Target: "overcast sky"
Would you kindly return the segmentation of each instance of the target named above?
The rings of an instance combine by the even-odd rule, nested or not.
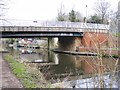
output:
[[[6,13],[6,17],[4,18],[10,19],[14,19],[31,20],[52,20],[56,19],[58,12],[59,7],[60,9],[61,2],[64,6],[65,12],[69,12],[71,9],[75,9],[73,10],[78,11],[84,16],[86,15],[86,4],[87,6],[87,12],[88,16],[94,13],[93,7],[95,6],[95,2],[98,0],[10,0],[9,7],[9,8]],[[111,8],[114,10],[118,9],[117,8],[118,2],[120,0],[105,0],[107,1],[111,4]]]

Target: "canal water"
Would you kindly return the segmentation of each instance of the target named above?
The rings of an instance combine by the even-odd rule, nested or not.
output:
[[[34,66],[38,69],[44,74],[45,78],[53,83],[57,81],[54,80],[64,80],[67,76],[69,79],[67,80],[78,80],[78,76],[83,75],[94,75],[98,73],[99,73],[99,69],[100,67],[99,62],[99,58],[96,56],[89,56],[73,55],[58,53],[53,52],[46,49],[39,49],[23,47],[16,47],[12,48],[7,48],[13,56],[13,57],[22,61],[26,63],[28,63]],[[114,70],[115,62],[116,64],[116,59],[112,58],[103,58],[102,61],[102,68],[104,72],[109,72]]]

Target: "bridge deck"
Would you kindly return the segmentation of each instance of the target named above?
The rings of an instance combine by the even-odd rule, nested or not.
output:
[[[108,30],[106,29],[93,29],[85,28],[81,28],[75,27],[77,28],[73,27],[43,27],[27,26],[22,27],[24,26],[2,26],[1,25],[0,30],[2,33],[0,36],[0,37],[5,38],[10,38],[25,37],[61,37],[76,36],[83,36],[83,33],[85,32],[89,32],[104,33],[108,33]]]
[[[87,28],[73,27],[43,27],[29,26],[0,26],[0,31],[4,32],[9,31],[13,32],[18,31],[16,32],[23,31],[34,31],[32,32],[37,31],[47,31],[50,32],[48,31],[55,32],[94,32],[103,33],[107,33],[108,31],[108,29],[101,29]]]
[[[36,36],[34,37],[48,36],[46,37],[50,36],[54,36],[52,37],[57,36],[57,37],[60,36],[83,36],[83,33],[86,32],[104,33],[108,33],[109,29],[109,25],[99,24],[84,23],[76,22],[46,22],[42,23],[37,21],[36,22],[32,21],[33,22],[28,21],[30,22],[24,22],[18,21],[12,20],[14,21],[7,21],[2,24],[4,25],[0,24],[0,32],[2,32],[2,36],[1,34],[0,37],[21,37],[19,36],[24,37],[32,37]]]

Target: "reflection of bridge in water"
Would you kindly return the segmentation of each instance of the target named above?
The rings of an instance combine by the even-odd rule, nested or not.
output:
[[[0,21],[3,23],[0,26],[0,31],[3,33],[0,36],[0,37],[5,38],[18,38],[41,37],[47,37],[48,39],[48,44],[50,49],[53,49],[54,47],[54,37],[58,37],[59,45],[59,49],[62,50],[74,51],[80,47],[82,46],[87,47],[94,47],[92,40],[90,40],[90,38],[93,39],[96,37],[95,43],[107,42],[106,37],[107,39],[108,35],[109,25],[99,24],[84,23],[76,22],[54,22],[46,21],[48,22],[32,21],[21,21],[11,20],[7,20],[5,21]],[[104,39],[101,39],[102,38]]]

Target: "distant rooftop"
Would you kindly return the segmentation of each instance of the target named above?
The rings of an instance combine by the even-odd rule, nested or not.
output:
[[[70,22],[62,21],[64,22],[58,21],[38,21],[34,20],[36,21],[28,20],[19,20],[9,19],[5,20],[1,19],[0,22],[0,26],[30,26],[45,27],[74,27],[83,28],[87,28],[102,29],[109,29],[109,25],[104,24],[100,24],[86,23],[87,24],[80,22]]]

